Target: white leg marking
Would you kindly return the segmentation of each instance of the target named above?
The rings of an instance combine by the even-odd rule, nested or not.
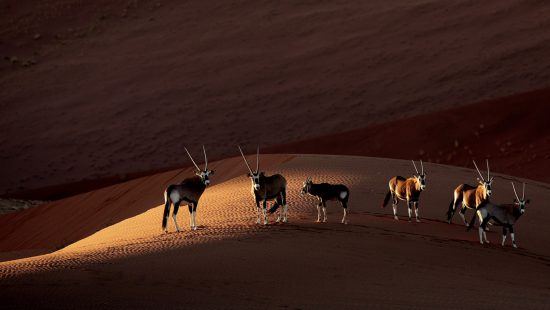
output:
[[[461,212],[459,213],[461,218],[462,218],[463,222],[463,224],[464,222],[467,227],[468,225],[468,224],[463,213]]]
[[[397,215],[397,205],[395,204],[392,205],[394,217],[395,220],[399,220],[398,216]]]
[[[193,230],[196,230],[197,229],[196,220],[196,211],[194,211],[193,214]]]
[[[487,240],[487,236],[485,230],[483,230],[483,236],[486,243],[490,243],[488,239]]]
[[[340,221],[344,224],[347,224],[346,218],[347,214],[347,209],[344,208],[342,221]]]
[[[483,244],[483,232],[484,232],[482,228],[480,227],[478,227],[479,239],[480,243]]]
[[[323,208],[323,212],[324,216],[323,222],[327,222],[326,207],[323,206],[322,210]]]
[[[318,215],[316,223],[317,222],[321,222],[321,206],[318,205],[317,207]]]
[[[263,208],[264,226],[265,225],[269,224],[268,223],[267,212],[266,208]]]
[[[416,222],[420,222],[419,215],[419,213],[417,205],[415,203],[415,212]]]
[[[411,221],[412,213],[412,206],[408,205],[408,211],[409,221]]]
[[[506,239],[507,235],[505,234],[502,235],[502,240],[501,245],[504,246],[505,244]]]
[[[288,206],[286,203],[283,207],[284,212],[283,213],[283,222],[286,223],[288,222]]]
[[[172,216],[176,229],[177,232],[181,231],[180,230],[179,226],[178,226],[176,218],[176,214],[172,214]]]
[[[512,241],[512,244],[514,248],[517,248],[517,246],[515,242],[515,235],[514,233],[510,233]]]

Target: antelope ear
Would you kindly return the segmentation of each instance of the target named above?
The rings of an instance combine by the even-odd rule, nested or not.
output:
[[[247,173],[248,178],[249,177],[252,177],[252,174],[251,173]]]
[[[518,201],[515,197],[513,200],[514,203],[518,203]]]
[[[261,177],[262,176],[265,176],[264,172],[260,172]]]
[[[210,175],[214,175],[215,171],[214,170],[210,170]]]
[[[524,202],[527,204],[531,203],[530,202],[530,199],[528,199]]]

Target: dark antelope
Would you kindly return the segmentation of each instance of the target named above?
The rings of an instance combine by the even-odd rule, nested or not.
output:
[[[205,166],[203,170],[199,168],[186,148],[184,148],[197,170],[195,176],[185,179],[179,184],[169,185],[164,192],[165,204],[163,219],[162,224],[162,229],[167,233],[167,222],[170,211],[171,204],[175,205],[172,215],[176,229],[179,233],[180,230],[176,218],[179,209],[180,203],[187,203],[190,215],[190,226],[192,230],[196,230],[196,211],[199,199],[208,185],[210,184],[209,176],[214,174],[214,171],[207,169],[208,163],[205,149],[203,145],[203,150],[205,161]]]
[[[460,184],[454,191],[454,198],[450,203],[447,215],[447,220],[450,224],[457,208],[461,204],[461,208],[460,215],[465,225],[468,226],[468,223],[465,219],[465,213],[467,209],[471,209],[476,210],[488,202],[492,192],[492,182],[494,178],[490,176],[489,162],[486,159],[487,169],[487,179],[485,179],[478,168],[477,164],[473,161],[475,167],[481,179],[477,179],[479,183],[476,187],[468,184]],[[475,219],[475,214],[473,218]]]
[[[317,206],[318,215],[317,222],[321,222],[321,214],[320,210],[322,206],[324,216],[323,218],[323,222],[327,222],[326,207],[326,201],[339,201],[342,206],[343,210],[343,217],[341,221],[342,223],[347,224],[346,220],[347,210],[347,205],[349,198],[349,189],[345,185],[339,184],[334,185],[326,183],[314,184],[309,176],[303,184],[302,194],[308,194],[317,198],[318,198],[319,202]]]
[[[288,221],[287,217],[288,209],[286,198],[286,190],[287,184],[286,180],[282,175],[278,174],[267,176],[262,172],[259,171],[259,146],[257,150],[256,171],[252,170],[240,146],[238,146],[240,152],[249,171],[248,176],[251,180],[252,183],[251,190],[255,200],[257,213],[257,223],[261,224],[260,201],[264,202],[262,211],[263,215],[263,221],[264,225],[268,225],[268,220],[267,213],[273,214],[281,205],[282,207],[278,214],[276,222],[286,222]],[[270,201],[274,199],[274,205],[267,211],[267,201]]]
[[[416,173],[413,177],[406,179],[400,176],[396,176],[390,179],[389,184],[389,190],[385,197],[382,207],[387,206],[391,196],[394,216],[395,220],[399,220],[397,213],[397,205],[399,200],[403,200],[407,202],[408,208],[409,221],[411,221],[413,205],[414,205],[416,221],[420,223],[419,212],[419,207],[418,202],[420,194],[426,187],[426,173],[425,175],[422,161],[420,161],[421,165],[421,172],[419,172],[413,159],[412,163],[415,169]]]
[[[531,203],[529,199],[525,200],[525,183],[523,183],[523,189],[522,198],[520,199],[517,193],[514,183],[512,182],[515,198],[513,204],[507,204],[497,205],[490,202],[479,208],[476,212],[480,222],[481,223],[478,229],[480,243],[483,244],[483,240],[489,244],[485,231],[489,220],[493,220],[498,225],[503,225],[503,230],[501,246],[504,246],[508,231],[510,232],[513,247],[518,248],[515,242],[514,225],[523,214],[525,211],[526,204]],[[468,227],[468,231],[474,225],[475,215]]]

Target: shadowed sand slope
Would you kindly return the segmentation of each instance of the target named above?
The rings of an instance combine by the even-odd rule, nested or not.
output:
[[[520,176],[550,183],[550,143],[548,115],[550,111],[550,88],[539,90],[472,104],[461,107],[430,113],[355,130],[332,134],[268,148],[268,152],[334,154],[372,156],[390,158],[420,158],[432,162],[473,168],[472,159],[490,158],[492,170],[511,175]]]
[[[168,0],[161,1],[5,0],[0,5],[0,162],[0,194],[79,181],[117,176],[123,179],[131,173],[181,165],[181,158],[173,155],[183,152],[183,145],[196,146],[205,143],[215,159],[235,156],[234,142],[271,145],[363,127],[372,124],[548,86],[550,74],[550,14],[548,1],[503,0],[409,1],[270,1],[262,0],[190,1]],[[26,68],[20,64],[35,59],[37,64]],[[19,60],[11,65],[13,56]]]
[[[43,306],[67,308],[77,306],[96,307],[128,306],[142,308],[153,306],[219,308],[220,304],[232,308],[285,307],[314,308],[323,306],[329,308],[360,308],[368,305],[376,307],[411,307],[486,308],[518,306],[537,309],[546,305],[550,297],[550,282],[540,275],[550,272],[550,251],[547,246],[549,229],[544,220],[548,212],[541,203],[550,199],[550,189],[544,184],[529,181],[528,194],[533,202],[515,229],[520,249],[505,248],[495,245],[500,239],[500,231],[488,232],[492,245],[479,246],[476,232],[467,233],[462,225],[450,225],[442,221],[455,185],[475,179],[472,170],[427,163],[428,187],[421,197],[422,224],[405,221],[406,207],[400,203],[401,222],[390,217],[391,208],[381,210],[380,206],[387,189],[387,179],[394,174],[409,176],[414,169],[409,161],[347,156],[308,155],[286,156],[265,155],[262,162],[271,162],[266,172],[284,174],[289,183],[290,224],[275,224],[273,215],[269,226],[256,225],[249,180],[244,176],[242,164],[235,158],[213,164],[219,178],[201,199],[197,219],[199,230],[191,232],[187,227],[189,216],[184,207],[178,215],[184,231],[179,233],[160,234],[160,225],[163,207],[157,200],[141,212],[102,229],[53,253],[0,263],[0,286],[10,305],[31,305],[39,302]],[[329,223],[316,224],[315,199],[299,194],[302,182],[308,175],[315,180],[347,184],[351,191],[349,225],[340,224],[342,209],[329,203]],[[494,201],[511,201],[512,193],[508,177],[498,176],[495,182]],[[482,288],[487,305],[472,296]],[[18,235],[33,234],[23,228],[15,230]],[[48,236],[36,236],[46,245]],[[95,192],[109,196],[111,191]],[[171,219],[169,229],[175,231]],[[149,182],[160,182],[152,177]]]

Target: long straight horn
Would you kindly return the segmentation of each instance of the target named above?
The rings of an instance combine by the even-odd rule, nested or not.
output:
[[[422,160],[420,160],[421,168],[422,175],[424,175],[424,169]]]
[[[184,148],[188,155],[191,160],[198,171],[200,171],[200,169],[196,163],[195,162],[188,150],[187,150],[185,146]]]
[[[487,169],[487,173],[488,177],[487,180],[490,180],[490,173],[489,162],[487,158],[486,161]]]
[[[259,144],[257,147],[257,159],[256,164],[257,162],[256,168],[256,172],[259,172]]]
[[[205,166],[204,170],[206,171],[207,170],[208,162],[206,153],[204,144],[203,146],[203,150],[205,161]]]
[[[527,184],[523,183],[523,187],[522,200],[525,200],[525,185]]]
[[[253,174],[252,170],[249,165],[242,150],[240,146],[238,146],[240,152],[243,158],[245,163],[251,174]]]
[[[418,175],[419,173],[419,172],[415,164],[414,160],[412,160],[413,165],[417,173]]]
[[[515,186],[513,182],[511,182],[511,183],[513,187],[514,193],[516,197],[518,202],[520,201],[519,197],[516,190]]]
[[[478,167],[477,166],[476,162],[475,161],[474,159],[473,162],[473,163],[478,173],[483,181],[485,181],[485,180]]]

